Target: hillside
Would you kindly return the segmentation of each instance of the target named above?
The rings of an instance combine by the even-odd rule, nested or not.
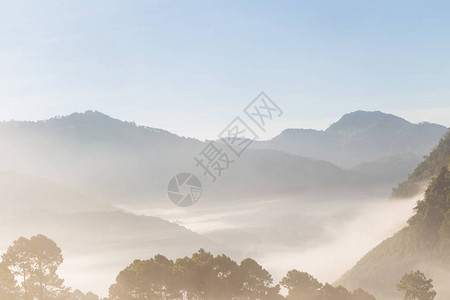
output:
[[[425,157],[425,160],[419,164],[411,175],[409,175],[407,180],[401,183],[395,188],[393,189],[392,198],[405,198],[412,197],[423,191],[431,179],[433,177],[437,175],[444,166],[449,166],[450,162],[450,132],[448,132],[445,137],[442,138],[439,143],[429,155]]]
[[[345,115],[339,120],[323,131],[307,129],[287,129],[271,140],[257,143],[255,147],[278,150],[297,155],[328,161],[339,166],[349,168],[361,163],[379,160],[388,157],[405,155],[419,157],[428,154],[448,129],[444,126],[428,123],[413,124],[399,117],[381,112],[356,111]]]
[[[350,270],[344,274],[338,283],[348,287],[360,286],[382,299],[396,299],[400,298],[395,289],[395,285],[404,273],[417,269],[423,269],[430,277],[435,279],[435,287],[439,295],[438,299],[449,299],[450,295],[448,285],[450,262],[450,173],[447,168],[442,168],[440,173],[430,184],[426,191],[424,200],[418,202],[414,214],[409,220],[407,226],[391,237],[387,239],[366,255]]]

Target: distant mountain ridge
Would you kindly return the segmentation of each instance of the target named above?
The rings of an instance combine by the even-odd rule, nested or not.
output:
[[[261,148],[278,150],[293,154],[331,162],[342,167],[352,167],[363,162],[374,161],[387,157],[405,154],[421,157],[430,152],[447,130],[444,126],[428,123],[413,124],[399,117],[381,112],[356,111],[345,115],[339,120],[323,131],[308,129],[287,129],[271,140],[256,143],[256,148]]]
[[[181,137],[163,130],[140,126],[133,123],[120,121],[98,112],[88,111],[42,121],[34,122],[13,121],[0,123],[0,171],[7,171],[33,175],[57,182],[62,180],[68,187],[96,197],[105,202],[116,203],[128,203],[132,202],[153,203],[160,201],[167,201],[166,191],[168,182],[175,174],[191,169],[201,178],[203,170],[195,167],[193,158],[205,147],[206,143],[190,138]],[[393,183],[385,178],[343,169],[329,163],[273,150],[259,149],[249,149],[230,169],[220,180],[220,184],[212,185],[204,190],[204,199],[245,199],[280,195],[323,194],[328,196],[338,193],[344,193],[348,196],[364,193],[371,189],[375,194],[387,194]],[[209,185],[208,178],[202,176],[204,185]]]

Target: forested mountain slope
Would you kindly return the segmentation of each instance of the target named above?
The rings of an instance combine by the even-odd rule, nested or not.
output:
[[[425,189],[426,185],[428,184],[432,177],[436,176],[444,166],[449,166],[450,162],[450,132],[448,132],[445,137],[442,138],[439,143],[429,155],[425,157],[425,160],[417,166],[413,173],[409,176],[407,180],[401,183],[397,187],[393,189],[392,198],[406,198],[415,196]]]
[[[393,236],[387,239],[366,255],[337,282],[349,288],[356,286],[361,287],[371,292],[383,300],[399,298],[395,286],[403,274],[412,270],[421,269],[427,272],[430,277],[435,279],[436,287],[440,299],[449,299],[448,280],[450,276],[450,233],[450,173],[447,167],[443,167],[437,177],[433,179],[425,193],[425,198],[417,203],[414,214],[409,220],[407,226]]]

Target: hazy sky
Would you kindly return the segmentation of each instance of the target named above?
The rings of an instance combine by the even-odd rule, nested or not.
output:
[[[139,124],[166,129],[179,134],[211,139],[263,89],[286,111],[283,118],[269,129],[269,136],[286,127],[304,127],[323,128],[346,112],[357,110],[380,110],[397,114],[411,121],[431,121],[450,126],[450,2],[445,1],[151,1],[0,1],[0,119],[42,119],[88,109],[97,110],[121,119],[135,121]]]

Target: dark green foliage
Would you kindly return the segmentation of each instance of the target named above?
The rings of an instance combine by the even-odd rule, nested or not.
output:
[[[389,296],[395,296],[395,287],[391,282],[398,282],[404,273],[416,268],[421,263],[431,266],[436,265],[445,268],[450,268],[450,173],[447,167],[443,167],[438,175],[433,179],[425,193],[425,198],[417,203],[414,216],[409,219],[407,226],[390,238],[386,240],[371,251],[365,256],[349,271],[341,278],[340,283],[350,287],[359,286],[373,292],[377,292],[377,296],[384,295],[379,291],[386,291]]]
[[[448,167],[450,163],[450,132],[448,132],[445,137],[441,139],[437,147],[431,152],[429,156],[424,157],[425,159],[422,163],[417,166],[413,173],[409,175],[408,180],[401,183],[395,188],[393,189],[392,198],[406,198],[414,196],[421,192],[423,186],[427,184],[434,177],[438,175],[442,167]]]
[[[419,271],[414,271],[416,272],[410,271],[412,272],[406,274],[401,278],[400,282],[397,286],[398,290],[405,293],[403,300],[433,300],[437,293],[433,290],[432,279],[427,279],[423,273]]]

